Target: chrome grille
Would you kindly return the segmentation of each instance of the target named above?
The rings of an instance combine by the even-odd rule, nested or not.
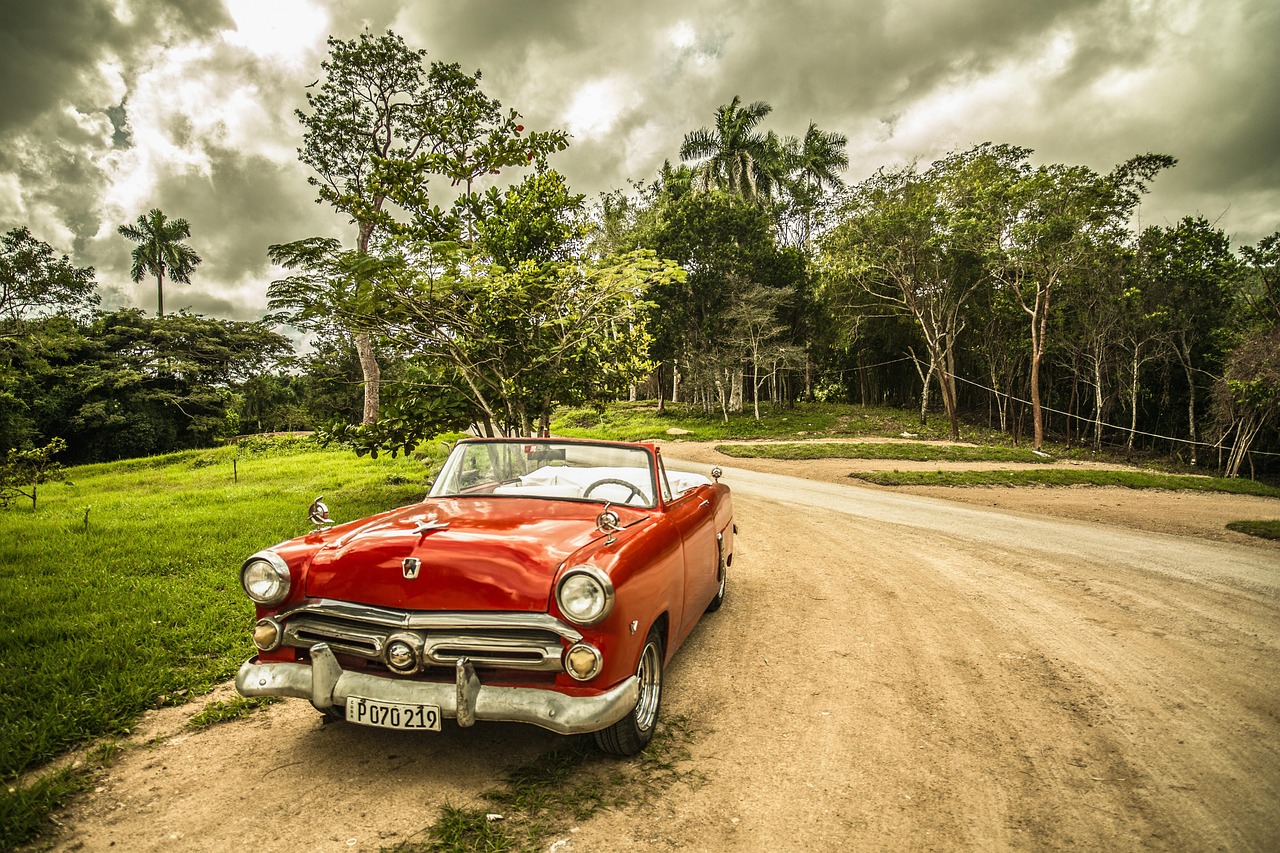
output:
[[[566,643],[581,638],[576,630],[544,614],[441,614],[392,610],[331,602],[311,602],[277,615],[284,626],[284,645],[307,649],[319,643],[327,643],[334,651],[374,661],[380,660],[389,635],[414,634],[422,640],[422,665],[452,667],[464,656],[478,667],[560,672],[562,668],[561,655]]]

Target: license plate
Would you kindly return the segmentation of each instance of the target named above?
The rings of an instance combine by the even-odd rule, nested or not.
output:
[[[363,725],[402,730],[421,730],[440,731],[441,726],[440,708],[431,705],[387,702],[359,697],[349,696],[346,703],[346,719],[350,722]]]

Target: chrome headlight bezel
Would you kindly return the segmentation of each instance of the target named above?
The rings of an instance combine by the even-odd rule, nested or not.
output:
[[[606,619],[614,607],[615,589],[607,573],[592,565],[579,565],[565,572],[557,583],[555,598],[560,612],[568,621],[581,626],[593,626]],[[584,597],[592,599],[594,603],[586,607],[582,604]]]
[[[273,651],[281,646],[283,639],[283,627],[276,619],[268,617],[258,620],[255,624],[252,637],[256,648],[262,651]]]
[[[578,641],[568,648],[564,653],[562,662],[565,672],[577,681],[584,682],[589,681],[599,674],[603,667],[603,660],[601,652],[593,645],[584,641]],[[575,655],[586,655],[590,665],[586,672],[580,674],[572,662]]]
[[[288,597],[291,587],[291,576],[288,566],[280,556],[270,551],[261,551],[251,556],[242,566],[240,573],[241,584],[247,596],[256,603],[269,606],[281,603]]]

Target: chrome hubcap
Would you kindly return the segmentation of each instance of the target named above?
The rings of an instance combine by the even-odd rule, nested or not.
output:
[[[640,683],[640,695],[635,711],[635,721],[639,730],[646,731],[653,727],[656,720],[661,692],[661,664],[659,648],[656,643],[651,642],[646,645],[641,657],[637,671],[637,676]]]

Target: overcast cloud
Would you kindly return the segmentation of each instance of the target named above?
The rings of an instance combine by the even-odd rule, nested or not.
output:
[[[354,231],[327,208],[318,206],[296,153],[302,134],[294,115],[326,54],[326,35],[351,38],[363,28],[394,30],[434,59],[482,70],[485,91],[522,113],[531,129],[566,128],[573,136],[572,147],[552,160],[579,193],[594,194],[652,178],[665,159],[676,161],[684,133],[712,122],[714,109],[736,95],[775,106],[765,125],[783,135],[801,135],[809,122],[850,137],[848,182],[860,181],[881,166],[935,158],[988,140],[1033,148],[1035,161],[1083,164],[1103,172],[1137,153],[1173,154],[1180,165],[1159,177],[1141,209],[1141,225],[1169,223],[1189,214],[1206,215],[1243,246],[1280,229],[1280,8],[1276,0],[875,0],[771,0],[704,2],[585,0],[225,0],[0,0],[0,231],[23,225],[81,265],[94,265],[107,307],[154,307],[154,284],[129,281],[129,244],[115,229],[155,206],[192,224],[191,245],[206,259],[189,284],[167,287],[168,305],[225,318],[256,319],[265,311],[265,287],[276,276],[266,257],[267,245],[325,233],[351,240]]]

